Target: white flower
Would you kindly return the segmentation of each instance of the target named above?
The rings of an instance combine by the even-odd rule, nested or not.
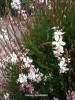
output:
[[[27,18],[28,18],[25,10],[22,10],[17,12],[22,15],[25,21]]]
[[[25,84],[23,83],[27,82],[27,76],[25,74],[21,73],[20,75],[19,73],[19,79],[18,77],[17,82],[20,82],[21,84]]]
[[[53,35],[54,41],[53,40],[52,44],[54,47],[53,46],[54,51],[53,52],[56,58],[57,56],[59,58],[61,55],[61,53],[64,53],[63,46],[65,46],[66,43],[63,41],[62,42],[63,37],[61,36],[65,33],[60,31],[62,30],[56,30],[54,33],[54,37]],[[57,27],[52,28],[55,29]]]
[[[59,64],[57,64],[61,67],[68,65],[65,63],[65,59],[66,58],[62,57]]]
[[[64,73],[70,69],[65,67],[60,67],[60,72],[58,73]]]
[[[31,59],[27,56],[28,57],[24,57],[23,60],[25,62],[25,66],[26,68],[31,66],[32,60],[33,59]]]
[[[25,67],[28,68],[30,67],[33,60],[29,58],[29,57],[25,55],[26,56],[23,55],[19,58],[25,63]]]
[[[34,80],[35,82],[35,74],[34,73],[30,74],[32,73],[28,73],[28,77],[31,81]]]
[[[20,54],[22,53],[17,53],[21,56],[20,57],[21,62],[24,58],[25,56],[26,58],[26,53]]]
[[[8,34],[6,29],[2,29],[2,31],[4,34],[4,36],[5,40],[9,40]],[[3,39],[3,36],[0,37]]]
[[[69,68],[66,68],[67,64],[65,61],[65,59],[66,58],[62,57],[58,65],[60,66],[60,73],[63,73],[69,70]]]
[[[55,30],[53,38],[54,38],[54,39],[53,43],[52,41],[53,49],[54,56],[58,58],[59,62],[59,64],[58,64],[60,68],[60,73],[63,73],[69,70],[69,68],[66,68],[68,62],[69,64],[70,60],[69,58],[67,63],[66,62],[64,57],[61,58],[61,57],[64,52],[64,48],[62,47],[66,45],[66,44],[63,40],[62,41],[63,37],[62,35],[66,32],[62,32],[62,30],[56,30],[60,27],[52,27],[54,28],[51,28]]]
[[[38,0],[38,3],[44,3],[44,0]],[[48,3],[48,0],[45,0],[47,6]]]
[[[31,4],[30,7],[31,8],[34,10],[34,8],[35,8],[33,4]]]
[[[9,40],[9,38],[7,34],[8,33],[4,34],[5,40]]]
[[[21,4],[20,0],[13,0],[11,4],[12,8],[19,10],[21,9]]]
[[[22,60],[25,62],[32,63],[32,58],[31,60],[28,56],[24,59]]]
[[[3,39],[3,37],[0,32],[0,38]]]
[[[14,53],[10,54],[11,58],[11,62],[14,63],[16,63],[18,60],[17,55],[13,52]]]
[[[59,28],[59,26],[55,27],[55,26],[51,28],[51,29],[55,30]]]
[[[63,46],[67,43],[63,42],[61,38],[58,40],[60,41],[56,41],[52,42],[52,44],[58,46],[58,47],[62,45]]]
[[[4,33],[7,33],[7,30],[6,29],[2,29],[3,34]]]
[[[55,40],[56,41],[60,40],[59,39],[59,35],[54,35],[53,37]]]
[[[4,93],[4,98],[5,100],[9,100],[9,94],[7,92],[5,95]]]
[[[35,80],[35,69],[34,68],[30,68],[30,72],[28,74],[28,78],[32,80]]]
[[[41,76],[42,78],[43,74],[39,72],[39,69],[31,68],[30,67],[30,72],[28,74],[28,78],[33,81],[38,82],[42,81],[41,80]]]
[[[36,81],[37,83],[41,81],[41,76],[39,74],[36,78]]]
[[[60,45],[65,46],[67,44],[63,41],[62,40],[62,36],[59,40]]]
[[[64,51],[63,46],[62,46],[58,44],[52,49],[54,49],[53,54],[54,52],[55,57],[59,58],[62,54],[63,52],[64,54]]]
[[[0,20],[2,20],[4,19],[0,17]]]
[[[70,63],[71,59],[69,57],[68,59],[68,63]]]
[[[43,3],[45,1],[43,0],[38,0],[39,3]]]
[[[56,30],[54,33],[54,35],[59,35],[60,36],[64,34],[66,32],[62,32],[61,30]]]
[[[58,98],[54,97],[53,100],[58,100]]]
[[[27,68],[31,67],[30,66],[30,65],[27,61],[25,64],[26,69]]]

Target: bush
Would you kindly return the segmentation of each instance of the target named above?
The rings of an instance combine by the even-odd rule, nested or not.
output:
[[[14,38],[14,40],[10,39],[9,43],[12,45],[7,45],[10,52],[9,57],[10,57],[9,61],[13,63],[8,63],[8,61],[7,60],[6,74],[9,80],[10,81],[7,81],[6,87],[7,91],[10,95],[11,100],[24,100],[29,98],[29,100],[37,100],[35,99],[43,100],[43,98],[49,100],[57,100],[53,98],[55,97],[61,100],[74,100],[75,90],[75,81],[74,83],[75,77],[75,70],[74,66],[75,64],[74,60],[75,56],[75,30],[74,26],[75,19],[75,15],[74,13],[75,9],[74,5],[75,5],[74,1],[70,2],[69,0],[67,1],[62,0],[58,1],[55,1],[51,0],[47,5],[46,2],[40,3],[36,2],[36,1],[31,3],[35,3],[33,11],[30,16],[28,13],[28,9],[26,9],[24,13],[20,11],[21,12],[18,16],[18,18],[24,18],[22,19],[24,20],[18,19],[16,21],[12,19],[12,20],[9,19],[11,27],[14,32],[15,33],[13,33],[8,30],[9,33],[11,33],[7,35],[12,38],[11,32],[13,34]],[[35,94],[48,94],[48,98],[42,97],[26,97],[25,94],[30,94],[28,93]],[[26,4],[28,8],[28,4],[30,4],[30,2]],[[60,46],[56,44],[58,44],[59,41]],[[71,61],[68,61],[70,57]],[[21,35],[20,39],[19,35]],[[56,50],[55,52],[54,54],[54,50]],[[39,76],[36,78],[34,77]],[[63,65],[63,66],[60,65],[64,64]],[[9,18],[11,17],[10,15]]]

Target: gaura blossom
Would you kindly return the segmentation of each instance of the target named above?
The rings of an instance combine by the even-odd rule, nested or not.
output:
[[[0,39],[3,39],[3,37],[0,32]]]
[[[5,29],[0,30],[3,32],[4,38],[5,40],[9,40],[8,33],[7,35],[7,30]],[[3,37],[2,38],[3,40]]]
[[[32,93],[34,89],[32,85],[29,84],[32,84],[27,81],[30,80],[30,82],[35,81],[33,82],[37,82],[37,83],[41,81],[42,79],[43,74],[40,72],[38,68],[34,68],[36,67],[32,64],[33,60],[27,56],[28,53],[19,53],[20,59],[22,63],[21,65],[21,69],[22,71],[26,69],[27,73],[28,74],[22,73],[19,74],[19,78],[17,79],[17,83],[20,83],[20,86],[23,90],[24,92],[24,87],[29,88],[27,89],[31,92],[29,93]],[[28,50],[26,51],[28,52]]]
[[[60,67],[60,72],[58,73],[64,73],[70,69],[65,67]]]
[[[9,100],[9,94],[7,92],[5,95],[4,93],[4,98],[5,100]]]
[[[23,57],[23,60],[26,64],[26,62],[31,63],[32,63],[32,59],[30,59],[27,55],[24,59]]]
[[[65,63],[65,58],[63,56],[60,60],[60,63],[58,65],[61,67],[68,65]]]
[[[44,0],[38,0],[39,3],[44,3]]]
[[[41,78],[43,75],[44,74],[40,73],[38,68],[36,69],[32,67],[31,66],[30,71],[28,74],[28,78],[33,81],[38,82],[42,81],[41,80]]]
[[[60,60],[59,64],[58,64],[60,67],[60,73],[64,73],[70,69],[68,68],[66,68],[67,64],[65,61],[65,58],[63,56]]]
[[[23,10],[21,7],[21,3],[20,0],[13,0],[11,4],[11,7],[17,10],[18,11],[18,15],[19,14],[23,17],[26,22],[28,17],[26,11],[27,10]]]
[[[54,35],[59,35],[60,36],[64,34],[66,32],[62,32],[62,30],[56,30],[54,33]]]
[[[28,84],[27,77],[25,74],[21,73],[20,75],[19,73],[19,78],[17,79],[17,83],[20,83],[20,90],[24,92],[25,91],[25,87],[28,88],[28,89],[31,94],[34,90],[34,88],[29,82]]]
[[[6,33],[8,31],[5,29],[0,30],[4,33]]]
[[[61,53],[64,53],[63,46],[65,46],[66,43],[61,39],[63,39],[62,35],[65,33],[60,31],[62,30],[56,30],[54,33],[53,39],[55,40],[52,42],[52,43],[54,51],[53,52],[55,56],[55,57],[59,57],[63,54]]]
[[[69,64],[70,63],[70,59],[68,57],[68,61],[66,64],[66,59],[63,57],[62,56],[64,52],[64,47],[66,44],[63,40],[63,34],[66,33],[61,31],[63,30],[58,30],[59,27],[53,27],[52,29],[56,30],[54,32],[53,38],[54,40],[52,43],[54,56],[58,58],[59,62],[58,64],[60,68],[59,74],[60,73],[64,73],[70,69],[66,67],[68,62]]]
[[[9,55],[11,56],[10,60],[12,63],[16,63],[18,60],[17,56],[13,51],[13,53]]]
[[[33,59],[31,59],[27,56],[23,56],[19,58],[25,63],[25,67],[28,68],[31,66],[32,60]]]
[[[27,83],[27,76],[25,74],[21,73],[20,75],[19,73],[19,79],[18,77],[17,82],[22,83],[20,84],[25,84],[26,81]]]
[[[12,3],[11,4],[12,8],[19,10],[21,9],[21,4],[20,0],[12,0]]]
[[[27,20],[28,16],[27,15],[26,10],[20,10],[19,9],[18,14],[21,14],[23,16],[24,20]]]
[[[67,94],[67,100],[75,100],[75,91],[71,91],[69,90]]]

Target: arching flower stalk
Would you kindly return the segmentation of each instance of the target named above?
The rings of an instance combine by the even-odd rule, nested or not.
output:
[[[60,69],[59,73],[64,73],[70,69],[66,67],[69,62],[70,64],[70,59],[69,57],[67,63],[65,57],[63,57],[64,50],[64,46],[67,44],[63,41],[63,34],[66,33],[61,31],[63,30],[58,30],[58,27],[54,27],[51,29],[54,29],[53,42],[52,43],[54,56],[57,57],[58,61],[59,61],[58,66],[59,64]]]

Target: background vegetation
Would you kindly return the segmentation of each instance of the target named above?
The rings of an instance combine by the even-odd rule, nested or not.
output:
[[[23,39],[24,38],[23,42],[25,47],[29,49],[29,51],[28,56],[33,59],[33,63],[37,69],[38,67],[40,71],[41,72],[48,77],[47,78],[44,82],[44,77],[43,77],[41,82],[39,83],[35,83],[34,81],[30,82],[34,85],[36,92],[37,90],[39,94],[49,94],[48,98],[45,99],[48,100],[52,100],[52,98],[56,97],[60,99],[58,100],[67,100],[66,96],[66,92],[67,94],[68,90],[75,91],[75,53],[75,1],[72,1],[72,3],[69,2],[69,0],[67,1],[63,0],[63,3],[62,0],[56,0],[56,3],[54,0],[50,0],[52,1],[52,7],[51,11],[45,3],[41,4],[34,3],[36,4],[34,15],[32,11],[31,14],[29,17],[30,21],[26,23],[25,28],[27,28],[27,31],[25,31],[24,35]],[[65,73],[61,74],[59,74],[59,68],[57,59],[54,57],[51,44],[53,39],[53,31],[51,28],[55,26],[59,26],[59,29],[62,29],[64,33],[65,32],[63,40],[66,42],[66,47],[65,45],[64,49],[67,49],[69,56],[71,59],[71,63],[66,67],[69,67],[69,71]],[[7,77],[10,79],[7,82],[6,87],[9,94],[10,92],[10,96],[11,100],[15,99],[13,100],[23,100],[28,99],[25,95],[26,93],[30,93],[27,91],[23,93],[23,92],[19,90],[19,85],[16,81],[19,75],[19,73],[17,70],[18,65],[13,65],[8,63],[7,68],[6,66]],[[40,98],[36,97],[38,98],[29,98],[29,100],[44,100],[41,96]],[[30,5],[31,1],[27,2],[29,1],[25,2],[23,0],[23,8],[24,6],[24,2],[27,7]],[[4,4],[3,0],[1,6]],[[9,3],[10,5],[10,0]],[[10,68],[11,66],[11,70]]]

